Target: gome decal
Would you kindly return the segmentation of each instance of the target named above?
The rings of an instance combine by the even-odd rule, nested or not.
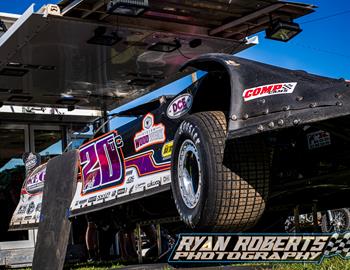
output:
[[[134,137],[134,141],[135,151],[137,152],[144,148],[148,147],[148,146],[164,142],[166,138],[165,133],[165,128],[163,124],[154,124],[154,118],[153,114],[149,113],[144,117],[142,125],[142,130],[136,133]]]
[[[294,90],[297,84],[297,82],[289,82],[287,83],[281,83],[265,85],[260,86],[244,90],[243,95],[244,101],[249,101],[255,99],[264,97],[269,96],[281,94],[288,94],[293,93]]]
[[[192,95],[188,94],[183,94],[178,97],[171,102],[167,109],[167,116],[172,119],[178,118],[182,116],[188,112],[191,109],[193,100]]]

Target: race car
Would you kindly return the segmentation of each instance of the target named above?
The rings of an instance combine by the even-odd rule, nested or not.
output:
[[[99,205],[110,206],[158,194],[170,189],[173,195],[159,201],[164,206],[174,202],[181,220],[190,227],[216,231],[221,230],[240,231],[248,229],[257,223],[267,207],[271,208],[292,205],[291,197],[298,198],[298,203],[311,202],[318,199],[321,204],[345,204],[341,199],[334,200],[335,196],[348,191],[348,185],[344,185],[349,173],[347,130],[344,124],[348,113],[349,83],[343,80],[337,80],[311,75],[304,72],[287,70],[223,54],[206,54],[185,64],[184,69],[191,67],[207,71],[206,75],[174,97],[164,97],[125,111],[119,114],[137,116],[136,120],[119,129],[111,131],[83,145],[80,149],[80,157],[82,176],[71,205],[72,215],[100,208]],[[295,196],[308,194],[301,198]]]
[[[208,73],[175,96],[164,96],[119,113],[110,117],[135,116],[135,120],[117,129],[102,134],[82,145],[79,150],[81,177],[78,181],[70,208],[70,217],[96,212],[100,213],[101,220],[105,217],[134,223],[149,219],[177,216],[190,228],[217,231],[241,231],[249,229],[256,225],[266,209],[270,213],[285,213],[297,204],[307,204],[318,200],[319,207],[345,207],[348,203],[344,199],[350,190],[347,181],[349,174],[349,146],[346,123],[349,112],[349,83],[342,79],[338,80],[312,75],[305,72],[288,70],[224,54],[206,54],[188,62],[183,66],[183,70],[194,68]]]

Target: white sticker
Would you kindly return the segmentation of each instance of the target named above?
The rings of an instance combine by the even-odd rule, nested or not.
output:
[[[244,90],[243,95],[244,101],[249,101],[255,99],[264,97],[269,96],[281,94],[292,94],[297,84],[297,82],[289,82],[287,83],[281,83],[265,85],[260,86]]]
[[[308,146],[310,150],[319,148],[331,145],[331,138],[329,133],[325,131],[320,130],[320,131],[315,132],[307,134]]]
[[[188,112],[191,109],[193,100],[192,95],[188,94],[183,94],[174,99],[170,104],[167,109],[167,116],[172,119],[178,118],[182,116]]]

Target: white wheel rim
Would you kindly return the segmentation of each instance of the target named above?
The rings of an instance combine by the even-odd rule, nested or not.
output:
[[[340,211],[333,211],[333,221],[332,223],[334,231],[338,232],[346,229],[346,218],[344,213]]]
[[[191,209],[195,208],[199,201],[201,193],[202,180],[201,165],[199,158],[199,153],[196,146],[191,140],[187,139],[182,144],[180,148],[178,160],[177,170],[178,174],[178,180],[181,196],[186,206]]]

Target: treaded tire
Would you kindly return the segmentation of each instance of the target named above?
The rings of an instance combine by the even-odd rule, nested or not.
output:
[[[192,114],[182,122],[175,135],[172,159],[172,191],[176,206],[182,220],[188,225],[193,228],[217,231],[241,231],[252,227],[259,219],[263,213],[268,193],[271,152],[265,146],[261,137],[247,138],[231,141],[226,144],[226,119],[224,113],[219,111],[210,111]],[[194,208],[188,208],[181,194],[178,170],[180,149],[186,140],[192,141],[197,148],[202,172],[201,190],[198,202]]]

